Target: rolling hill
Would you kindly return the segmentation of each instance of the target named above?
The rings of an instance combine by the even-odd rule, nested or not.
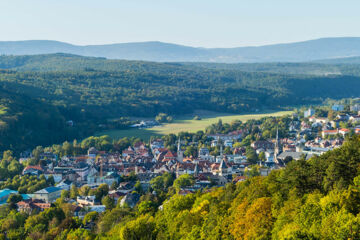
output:
[[[345,37],[341,38],[325,38],[300,42],[281,44],[268,45],[256,47],[220,48],[199,48],[159,42],[147,42],[125,43],[102,45],[95,45],[79,46],[56,41],[42,40],[16,41],[6,41],[0,42],[0,54],[11,55],[27,55],[57,53],[67,53],[85,56],[102,57],[113,59],[140,60],[162,62],[221,62],[226,63],[249,62],[300,62],[360,56],[360,38],[352,37]]]
[[[217,112],[238,113],[252,112],[267,109],[281,110],[305,104],[317,104],[328,98],[338,99],[340,98],[359,97],[360,80],[360,65],[351,65],[354,74],[322,75],[292,74],[302,69],[309,71],[334,67],[344,68],[349,65],[325,65],[321,64],[289,63],[276,64],[272,63],[244,64],[205,64],[163,63],[139,61],[115,60],[66,54],[49,54],[51,55],[0,56],[0,85],[0,150],[11,149],[23,149],[29,146],[33,147],[44,142],[53,143],[88,136],[99,130],[100,126],[107,125],[109,119],[118,119],[122,117],[154,117],[161,112],[176,116],[190,113],[199,109]],[[65,123],[73,119],[74,126],[70,127]],[[285,72],[278,73],[282,69],[289,69]],[[59,134],[50,135],[53,131]]]

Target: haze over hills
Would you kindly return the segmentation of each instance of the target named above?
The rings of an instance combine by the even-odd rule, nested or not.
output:
[[[220,48],[199,48],[159,42],[120,43],[116,44],[79,46],[57,41],[40,40],[20,41],[7,41],[0,42],[0,54],[11,55],[27,55],[38,54],[61,53],[68,53],[86,56],[101,57],[112,59],[141,60],[163,62],[221,62],[225,63],[248,62],[301,62],[342,58],[355,57],[360,56],[360,38],[356,37],[345,37],[341,38],[325,38],[301,42],[260,46],[256,47]]]

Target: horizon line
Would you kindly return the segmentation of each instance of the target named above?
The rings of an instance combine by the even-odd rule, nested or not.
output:
[[[130,44],[153,43],[159,43],[186,47],[202,49],[225,49],[244,48],[261,47],[279,45],[300,43],[319,40],[325,39],[348,38],[360,38],[360,37],[352,36],[343,36],[339,37],[325,37],[315,38],[304,40],[284,42],[272,43],[267,44],[251,45],[246,45],[234,47],[208,47],[194,46],[178,43],[168,42],[157,40],[136,41],[130,42],[115,42],[111,43],[91,44],[79,44],[73,43],[66,41],[47,39],[35,39],[13,40],[0,40],[0,44],[5,42],[9,43],[22,42],[29,42],[42,41],[55,42],[67,44],[79,47],[100,46],[112,45],[125,44]]]

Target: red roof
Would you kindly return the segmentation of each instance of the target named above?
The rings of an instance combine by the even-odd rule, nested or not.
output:
[[[168,151],[164,157],[165,158],[176,158],[177,157],[176,153],[174,153],[170,151]]]
[[[30,169],[34,169],[38,170],[43,171],[42,167],[38,165],[34,166],[28,166],[23,170],[25,171]]]
[[[340,131],[347,132],[351,131],[350,130],[345,128],[341,128]]]

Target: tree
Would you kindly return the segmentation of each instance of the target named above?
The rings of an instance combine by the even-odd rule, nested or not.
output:
[[[195,183],[195,181],[192,175],[186,174],[184,174],[180,176],[174,181],[174,186],[177,190],[178,191],[182,188],[186,187],[191,186]]]
[[[143,193],[143,189],[141,184],[140,181],[137,181],[134,186],[136,192],[139,192],[137,193],[142,194]]]
[[[254,164],[256,164],[258,161],[258,157],[255,150],[251,147],[247,147],[246,150],[246,157],[248,162]]]
[[[76,199],[79,194],[78,189],[75,185],[72,185],[70,192],[70,198],[75,199]]]
[[[125,240],[156,239],[157,232],[156,229],[156,224],[155,220],[152,216],[148,215],[142,215],[136,219],[129,222],[125,224],[125,226],[121,228],[120,233],[120,238],[121,240]]]
[[[197,155],[197,148],[196,148],[193,146],[187,146],[185,151],[184,154],[184,155],[189,157],[190,156],[196,157]]]
[[[94,211],[92,212],[90,212],[85,215],[83,220],[83,224],[86,225],[89,223],[95,222],[99,217],[99,213]]]
[[[8,203],[10,208],[13,209],[17,209],[16,203],[17,203],[23,200],[23,199],[22,195],[18,194],[11,194],[7,200],[7,204]]]
[[[105,204],[106,209],[109,210],[113,209],[115,206],[115,202],[113,198],[109,196],[104,196],[106,197],[103,197],[101,201],[104,206]]]
[[[155,204],[151,201],[143,201],[137,206],[138,212],[139,215],[143,215],[149,213],[151,214],[155,212],[156,210]]]
[[[100,201],[103,197],[107,195],[109,191],[109,186],[106,184],[101,184],[95,191],[95,195],[96,199]]]
[[[271,231],[274,220],[273,219],[271,211],[271,198],[259,198],[254,201],[251,205],[245,201],[241,204],[237,206],[233,213],[233,222],[230,227],[230,231],[235,239],[271,239]]]
[[[263,162],[267,161],[266,160],[265,153],[264,152],[260,152],[258,156],[259,160]]]

